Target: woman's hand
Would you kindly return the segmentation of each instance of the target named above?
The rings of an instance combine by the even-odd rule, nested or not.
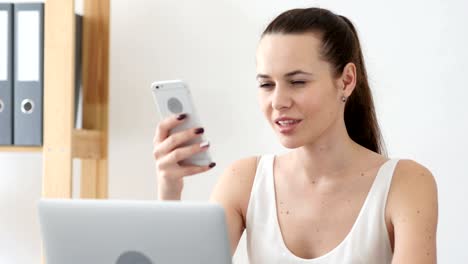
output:
[[[158,200],[180,200],[183,187],[183,177],[193,175],[204,172],[215,166],[215,163],[205,166],[189,165],[180,165],[179,162],[197,153],[207,150],[209,146],[208,142],[197,143],[187,146],[181,147],[182,144],[194,138],[202,135],[204,131],[203,128],[192,128],[169,135],[169,131],[184,121],[188,114],[181,114],[172,116],[165,119],[158,124],[153,142],[154,148],[153,153],[156,163],[156,171],[158,183]]]

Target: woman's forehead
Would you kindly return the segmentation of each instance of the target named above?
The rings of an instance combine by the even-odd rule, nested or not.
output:
[[[257,70],[260,74],[264,72],[268,74],[279,73],[288,71],[294,69],[312,70],[323,67],[323,61],[319,59],[319,51],[321,44],[321,40],[313,33],[291,34],[267,34],[261,39],[258,46],[256,58]]]

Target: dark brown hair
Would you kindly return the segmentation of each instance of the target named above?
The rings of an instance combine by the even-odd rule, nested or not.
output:
[[[304,9],[294,9],[283,12],[270,23],[264,31],[262,35],[278,33],[287,34],[317,33],[323,43],[319,52],[322,59],[330,63],[333,69],[333,77],[338,78],[342,73],[345,66],[350,62],[354,63],[356,67],[356,85],[355,89],[348,99],[345,106],[344,115],[345,125],[348,133],[352,140],[364,147],[381,154],[385,153],[385,147],[379,126],[377,120],[371,92],[368,82],[367,74],[357,32],[351,21],[343,16],[335,14],[328,10],[320,8],[308,8]]]

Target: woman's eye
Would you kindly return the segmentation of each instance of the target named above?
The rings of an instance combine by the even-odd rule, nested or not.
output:
[[[261,83],[259,86],[259,87],[264,88],[268,88],[273,86],[273,84],[271,83]]]
[[[307,82],[303,81],[291,81],[291,84],[294,85],[303,85]]]

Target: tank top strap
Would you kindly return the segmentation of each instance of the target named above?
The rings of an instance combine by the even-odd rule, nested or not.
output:
[[[257,159],[257,164],[256,171],[253,182],[251,192],[251,196],[255,196],[258,191],[258,189],[262,187],[261,185],[266,181],[269,181],[268,176],[273,174],[272,173],[271,168],[270,168],[273,161],[274,155],[275,154],[266,154],[259,156]]]
[[[369,200],[374,201],[386,202],[387,197],[393,177],[394,171],[399,159],[390,159],[385,162],[379,169],[373,183],[368,195],[369,196]],[[378,197],[381,199],[376,199]]]

